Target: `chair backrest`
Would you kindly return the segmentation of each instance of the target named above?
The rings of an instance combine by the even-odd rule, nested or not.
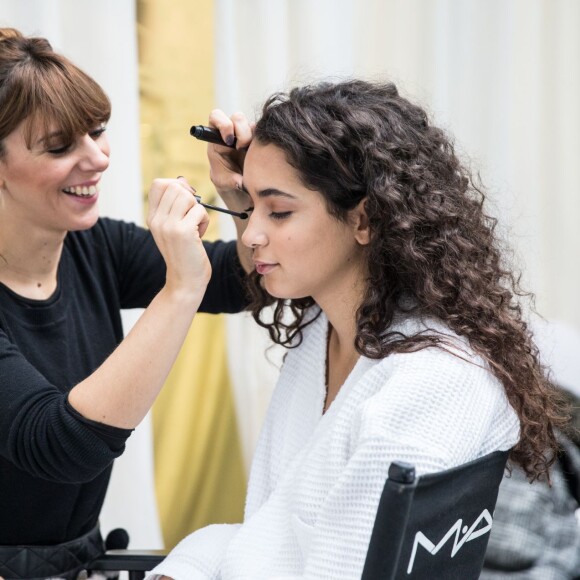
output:
[[[361,580],[408,580],[432,578],[439,580],[469,580],[478,578],[482,568],[500,483],[504,473],[509,451],[497,451],[476,460],[446,471],[415,478],[413,466],[402,463],[392,463],[380,501]]]

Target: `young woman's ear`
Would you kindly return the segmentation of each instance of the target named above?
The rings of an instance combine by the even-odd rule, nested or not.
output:
[[[370,241],[370,233],[369,222],[365,207],[366,202],[366,198],[363,198],[358,204],[350,213],[350,218],[354,229],[353,231],[356,241],[361,245],[368,245]]]

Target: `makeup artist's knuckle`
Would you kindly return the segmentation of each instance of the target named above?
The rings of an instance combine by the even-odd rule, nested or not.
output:
[[[159,231],[159,218],[155,216],[154,216],[148,220],[148,225],[151,231],[155,232]]]
[[[232,121],[234,122],[238,122],[245,121],[246,118],[243,112],[239,111],[235,111],[231,116]]]
[[[166,186],[166,182],[167,180],[160,178],[154,178],[152,184],[152,188],[157,189],[161,189],[165,187]]]
[[[223,111],[224,110],[222,110],[218,108],[214,108],[210,113],[209,118],[209,122],[212,123],[222,122],[222,124],[224,120],[228,121],[227,117]]]
[[[155,227],[161,227],[164,222],[165,222],[166,216],[163,212],[159,211],[154,213],[151,219],[152,222]]]
[[[219,172],[213,172],[210,174],[210,178],[213,183],[217,189],[220,189],[223,184],[224,179],[223,181]]]

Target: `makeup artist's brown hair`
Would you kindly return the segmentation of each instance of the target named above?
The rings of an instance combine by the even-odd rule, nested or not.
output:
[[[23,36],[19,31],[11,28],[0,28],[0,158],[6,153],[2,141],[24,121],[27,147],[39,136],[48,134],[49,130],[60,132],[59,147],[71,142],[78,136],[88,132],[109,119],[111,108],[109,100],[98,83],[64,57],[54,52],[49,42],[45,38]]]
[[[553,429],[565,425],[566,417],[556,392],[547,379],[530,332],[521,312],[520,297],[531,296],[520,289],[518,277],[506,266],[495,231],[497,222],[484,211],[485,193],[456,155],[453,143],[442,130],[432,125],[423,109],[400,96],[395,85],[354,81],[299,87],[286,94],[275,94],[266,102],[255,129],[255,139],[262,144],[273,144],[284,151],[288,162],[297,170],[306,186],[323,194],[330,213],[341,221],[364,198],[371,231],[366,292],[356,314],[357,332],[354,346],[361,355],[374,359],[435,346],[445,348],[445,342],[436,333],[404,336],[390,329],[396,313],[439,318],[459,335],[465,337],[500,381],[521,422],[521,437],[510,458],[521,465],[530,479],[547,476],[558,447]],[[276,343],[289,347],[299,345],[302,330],[312,317],[305,312],[314,305],[313,299],[277,300],[266,294],[255,271],[250,278],[253,316]],[[274,305],[273,313],[264,311],[266,305]]]

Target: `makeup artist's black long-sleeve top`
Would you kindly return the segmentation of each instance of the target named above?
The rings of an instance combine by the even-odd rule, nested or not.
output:
[[[165,282],[165,264],[149,232],[142,228],[116,220],[102,219],[88,231],[68,233],[58,271],[58,287],[51,299],[40,301],[21,298],[0,283],[0,545],[39,544],[50,545],[71,540],[87,532],[96,524],[106,491],[114,459],[122,453],[131,431],[95,423],[83,418],[67,402],[67,392],[94,371],[116,347],[123,337],[120,309],[146,307]],[[245,306],[241,281],[243,275],[234,242],[205,243],[212,266],[212,277],[199,311],[212,313],[239,311]]]

